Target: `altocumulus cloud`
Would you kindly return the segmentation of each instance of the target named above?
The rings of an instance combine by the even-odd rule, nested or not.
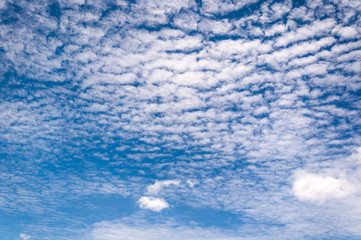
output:
[[[242,1],[208,0],[171,1],[161,0],[47,1],[7,0],[0,3],[0,238],[6,240],[30,237],[35,239],[229,239],[360,239],[361,233],[361,157],[361,98],[361,2],[345,0],[306,0],[302,1],[248,0]]]

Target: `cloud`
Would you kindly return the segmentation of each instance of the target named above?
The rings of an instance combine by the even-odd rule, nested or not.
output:
[[[265,31],[265,36],[272,36],[276,34],[285,32],[287,30],[287,26],[282,24],[275,24],[270,28]]]
[[[21,239],[26,240],[30,239],[31,237],[32,236],[22,233],[21,232],[20,237]]]
[[[149,209],[156,212],[159,212],[165,208],[168,208],[169,206],[169,205],[164,199],[152,197],[148,197],[142,196],[138,201],[140,207],[145,209]]]
[[[319,202],[323,202],[330,199],[336,199],[345,197],[349,195],[353,192],[354,188],[347,180],[343,179],[338,179],[331,176],[324,176],[310,173],[302,171],[296,173],[296,177],[292,187],[292,192],[299,200],[304,201]]]
[[[323,163],[314,163],[306,168],[309,169],[318,170],[319,174],[312,173],[308,170],[298,170],[293,176],[294,180],[293,181],[292,192],[299,200],[303,201],[318,202],[322,203],[332,199],[350,199],[354,198],[358,201],[360,190],[361,192],[359,175],[361,170],[361,148],[357,148],[353,150],[353,154],[349,157],[331,161],[326,161]],[[347,200],[343,201],[347,203]]]
[[[145,221],[141,221],[131,224],[127,223],[127,219],[121,219],[113,222],[107,222],[107,221],[96,223],[86,239],[97,240],[131,240],[135,239],[150,240],[170,240],[168,239],[180,240],[184,239],[191,240],[207,240],[205,239],[214,240],[250,240],[253,238],[246,238],[235,236],[235,233],[231,233],[227,230],[223,230],[215,228],[204,228],[196,226],[185,226],[171,220],[166,221],[162,223],[157,223],[151,224]]]
[[[49,16],[46,0],[1,4],[0,59],[1,83],[0,100],[0,155],[6,159],[0,171],[0,210],[4,212],[48,215],[48,220],[66,222],[51,216],[69,216],[65,209],[77,208],[72,202],[91,197],[95,199],[122,197],[137,200],[141,208],[157,211],[173,206],[170,216],[179,215],[178,205],[220,211],[246,218],[244,222],[270,223],[264,231],[282,231],[282,225],[295,230],[287,239],[298,239],[323,233],[331,237],[334,230],[348,234],[355,223],[361,223],[357,208],[360,193],[348,191],[349,185],[355,188],[359,185],[360,167],[344,160],[361,139],[358,131],[360,124],[360,42],[358,15],[360,7],[357,1],[333,1],[332,5],[321,1],[287,1],[283,4],[257,1],[124,1],[100,1],[59,2],[60,17]],[[293,179],[293,193],[285,183],[294,169],[304,169],[303,174]],[[74,229],[91,223],[80,216],[74,220]],[[151,179],[181,179],[158,181],[144,189]],[[103,207],[99,205],[99,218],[106,217]],[[305,204],[301,201],[320,202],[324,204]],[[342,200],[345,207],[332,205]],[[84,200],[90,207],[95,208],[88,200]],[[343,221],[329,222],[340,217]],[[153,214],[136,208],[139,212]],[[110,203],[110,208],[118,208]]]
[[[336,33],[341,37],[345,39],[357,38],[358,34],[358,32],[356,28],[351,26],[345,27],[338,26],[334,28],[332,32]]]
[[[157,181],[153,184],[148,186],[147,189],[147,193],[150,194],[157,194],[165,187],[167,187],[171,185],[176,185],[176,186],[180,184],[180,181],[178,180],[165,180],[161,181],[155,180]]]
[[[294,31],[287,32],[278,38],[277,39],[276,46],[285,46],[289,44],[290,43],[298,41],[307,39],[313,37],[323,35],[326,33],[330,32],[332,28],[336,23],[337,22],[333,19],[329,18],[321,21],[316,21],[310,25],[303,26]]]
[[[202,1],[201,12],[207,15],[220,14],[222,15],[240,9],[246,5],[258,2],[258,0],[251,0],[239,1],[231,2],[223,0],[213,0],[215,1],[208,0],[204,0],[206,1]]]

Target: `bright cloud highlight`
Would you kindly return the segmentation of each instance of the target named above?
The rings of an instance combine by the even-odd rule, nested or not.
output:
[[[169,207],[169,205],[164,199],[152,197],[147,197],[143,196],[145,197],[141,197],[138,201],[140,207],[146,209],[153,210],[151,211],[159,212],[164,209]]]
[[[329,199],[342,198],[347,196],[353,192],[353,186],[344,179],[339,179],[329,176],[324,176],[301,171],[296,174],[296,178],[293,184],[292,189],[293,194],[301,201],[306,201],[323,202]]]

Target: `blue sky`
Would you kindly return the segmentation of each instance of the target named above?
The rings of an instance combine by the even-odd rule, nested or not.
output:
[[[194,0],[181,1],[177,0],[33,1],[4,1],[0,4],[0,240],[74,240],[169,240],[206,240],[361,239],[361,17],[361,0],[266,1]]]

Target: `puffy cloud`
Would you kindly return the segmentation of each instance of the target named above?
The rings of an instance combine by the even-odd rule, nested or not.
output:
[[[358,36],[358,32],[356,28],[352,26],[344,27],[337,26],[333,31],[343,38],[346,39],[356,38]]]
[[[304,201],[323,202],[329,199],[340,198],[345,197],[349,195],[353,192],[354,188],[346,179],[340,179],[330,176],[326,176],[315,174],[310,173],[303,171],[299,171],[301,172],[296,173],[296,177],[292,187],[292,192],[299,200]]]
[[[159,212],[165,208],[168,208],[169,206],[169,205],[165,200],[160,198],[150,197],[142,196],[138,201],[140,207],[145,209],[149,209],[156,212]]]

